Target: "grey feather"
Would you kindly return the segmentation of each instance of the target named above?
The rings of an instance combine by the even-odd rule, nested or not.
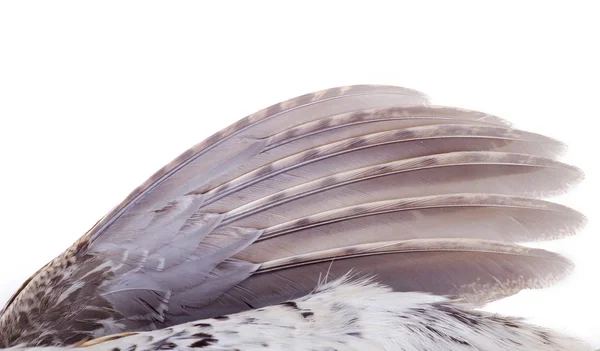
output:
[[[394,161],[355,169],[306,182],[275,192],[270,188],[256,187],[237,194],[244,194],[245,199],[258,198],[253,201],[228,211],[222,224],[234,223],[239,226],[260,227],[275,225],[282,220],[288,220],[338,208],[356,205],[367,202],[428,195],[473,192],[533,196],[538,197],[562,193],[572,184],[578,182],[583,176],[579,169],[548,159],[527,155],[492,152],[455,152]],[[212,209],[211,205],[202,209]],[[228,206],[222,205],[218,210]],[[229,201],[236,201],[235,197]]]
[[[335,115],[318,119],[308,123],[298,125],[280,132],[272,131],[263,138],[268,143],[259,155],[245,162],[225,175],[214,178],[211,182],[200,190],[204,192],[243,174],[277,160],[315,147],[333,143],[342,140],[365,136],[374,133],[405,129],[422,126],[431,126],[449,124],[468,124],[480,127],[489,126],[507,127],[509,123],[496,117],[478,112],[446,107],[438,107],[422,105],[416,106],[398,106],[360,111]],[[564,145],[546,138],[545,147],[550,155],[564,149]]]
[[[351,86],[329,89],[301,96],[276,104],[244,118],[189,149],[156,173],[134,191],[90,230],[87,235],[94,239],[101,235],[109,235],[105,232],[115,221],[128,212],[136,212],[137,203],[143,209],[159,209],[175,199],[181,193],[182,183],[188,184],[187,179],[200,177],[203,184],[223,172],[223,161],[241,154],[250,149],[255,150],[251,146],[270,135],[300,124],[328,116],[377,107],[411,104],[428,104],[428,99],[424,94],[410,89],[387,86]],[[230,169],[235,168],[236,164],[232,163]]]
[[[428,238],[473,238],[511,242],[527,242],[556,239],[575,234],[576,230],[584,226],[588,220],[582,214],[564,206],[540,200],[500,195],[478,194],[451,194],[389,200],[362,204],[328,211],[292,220],[263,229],[263,233],[256,243],[241,252],[235,257],[254,262],[260,262],[334,248],[344,245],[356,245],[374,242]]]
[[[260,187],[267,189],[275,188],[284,189],[299,184],[302,180],[307,181],[341,173],[350,169],[421,156],[458,151],[479,151],[490,150],[525,153],[533,155],[546,155],[552,157],[563,150],[563,145],[549,138],[516,130],[468,124],[462,125],[437,125],[388,130],[381,132],[361,135],[310,148],[292,155],[274,160],[203,193],[206,195],[206,208],[218,208],[222,212],[225,207],[216,205],[208,206],[216,201],[252,185],[265,181]],[[275,157],[271,154],[267,154],[269,160]]]
[[[351,270],[372,276],[397,290],[456,295],[482,303],[525,289],[543,287],[565,275],[572,267],[566,259],[548,252],[523,248],[512,243],[527,240],[543,240],[571,235],[585,223],[585,217],[570,208],[523,196],[536,198],[561,193],[584,177],[579,169],[556,161],[566,147],[554,139],[510,128],[508,122],[489,114],[454,108],[429,106],[426,96],[409,89],[381,86],[355,86],[330,89],[302,96],[272,106],[247,117],[189,149],[143,183],[70,248],[29,279],[3,310],[0,323],[5,345],[47,345],[79,341],[109,333],[160,328],[191,320],[272,304],[310,292],[320,279],[338,277]],[[69,317],[93,310],[97,319],[72,322]],[[28,314],[28,333],[22,333],[22,313]],[[50,297],[39,292],[53,291]]]
[[[339,278],[351,271],[359,275],[373,275],[398,291],[424,291],[447,296],[460,296],[475,304],[483,303],[511,295],[525,288],[539,288],[547,286],[569,273],[573,267],[570,261],[556,254],[543,250],[527,248],[513,244],[471,239],[418,239],[414,240],[371,243],[309,253],[264,263],[257,273],[220,297],[212,306],[206,306],[207,311],[223,308],[229,313],[245,309],[247,302],[257,308],[305,295],[325,279],[331,280]],[[272,286],[282,286],[273,290]]]

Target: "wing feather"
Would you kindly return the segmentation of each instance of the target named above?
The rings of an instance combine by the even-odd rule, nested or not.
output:
[[[265,262],[254,275],[227,292],[199,313],[210,313],[222,309],[229,313],[246,309],[246,303],[258,308],[289,300],[309,293],[321,282],[342,277],[350,271],[357,275],[375,276],[398,291],[425,291],[441,295],[458,296],[467,299],[474,304],[481,304],[514,294],[526,287],[531,288],[545,287],[562,278],[572,270],[572,263],[559,255],[543,250],[527,248],[513,244],[471,239],[417,239],[403,241],[381,242],[342,247]],[[282,289],[272,289],[279,285]]]
[[[351,271],[376,276],[381,282],[403,291],[419,291],[458,296],[482,303],[513,294],[521,289],[545,287],[571,270],[570,262],[557,254],[518,246],[516,242],[552,239],[571,235],[585,223],[585,217],[574,210],[538,199],[565,191],[583,177],[581,170],[557,161],[566,147],[554,139],[512,128],[508,122],[486,113],[449,107],[431,106],[424,94],[408,89],[385,86],[351,86],[320,91],[282,102],[244,118],[188,150],[148,179],[71,247],[28,280],[5,307],[0,318],[4,345],[60,345],[118,332],[160,328],[191,320],[272,304],[309,293],[320,279],[339,277]]]
[[[529,242],[561,238],[575,234],[576,230],[584,226],[587,220],[582,214],[567,207],[541,200],[503,195],[475,194],[450,194],[388,200],[368,203],[331,210],[295,219],[265,228],[254,244],[236,255],[237,258],[255,262],[263,262],[348,245],[367,244],[376,241],[387,241],[426,238],[466,238],[492,240],[500,240],[506,242]]]
[[[388,86],[349,86],[329,89],[301,96],[276,104],[244,118],[189,149],[158,171],[134,191],[123,201],[93,227],[87,234],[92,240],[102,234],[106,234],[107,228],[128,211],[136,211],[136,204],[143,209],[159,209],[187,192],[187,188],[195,181],[201,184],[235,167],[241,162],[250,158],[261,149],[266,137],[274,133],[320,118],[365,109],[410,104],[428,104],[428,99],[424,94],[410,89]]]

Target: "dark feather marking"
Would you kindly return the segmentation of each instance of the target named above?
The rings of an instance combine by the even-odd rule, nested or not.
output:
[[[302,312],[301,314],[303,318],[308,318],[313,316],[315,314],[312,312]]]
[[[297,302],[292,301],[289,301],[281,303],[281,305],[289,307],[293,309],[299,310],[297,309],[299,309],[296,303]]]
[[[157,315],[161,315],[162,314],[158,311],[149,303],[142,298],[137,298],[138,302],[139,301],[154,313]]]
[[[204,347],[209,346],[217,342],[218,342],[218,340],[214,338],[207,338],[195,342],[190,345],[189,347],[196,348],[200,348]]]
[[[213,336],[212,334],[200,332],[201,333],[196,333],[192,335],[192,337],[199,338],[212,338]]]
[[[207,323],[197,323],[192,325],[195,327],[200,327],[205,328],[212,327],[212,325]]]
[[[163,342],[154,349],[156,350],[171,350],[177,348],[177,346],[175,343],[171,342]]]
[[[248,302],[244,300],[243,299],[244,304],[250,308],[248,309],[255,309],[255,307]]]

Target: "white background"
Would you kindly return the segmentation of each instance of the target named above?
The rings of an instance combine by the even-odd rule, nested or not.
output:
[[[0,300],[5,301],[24,279],[67,247],[149,175],[190,146],[247,114],[285,99],[316,90],[348,84],[395,84],[421,90],[432,96],[433,102],[485,111],[512,120],[517,127],[552,136],[567,142],[571,147],[566,159],[587,171],[587,181],[560,201],[586,213],[591,224],[577,237],[543,246],[570,256],[578,266],[574,276],[550,290],[523,293],[489,307],[495,311],[527,317],[533,321],[573,333],[600,346],[600,326],[598,228],[598,105],[600,13],[593,2],[421,2],[309,2],[222,2],[217,7],[200,2],[110,1],[1,1],[0,10]]]

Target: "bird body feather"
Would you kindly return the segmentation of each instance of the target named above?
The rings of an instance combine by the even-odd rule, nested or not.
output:
[[[322,350],[346,339],[358,349],[414,350],[469,349],[492,350],[539,345],[539,351],[567,345],[568,340],[517,321],[519,334],[501,321],[444,299],[459,298],[477,305],[512,295],[523,289],[542,288],[565,276],[572,268],[571,262],[557,254],[519,246],[518,242],[544,240],[573,235],[587,220],[578,211],[540,199],[564,192],[584,177],[580,170],[557,160],[566,147],[554,139],[512,128],[508,122],[484,113],[449,107],[431,106],[425,95],[409,89],[383,86],[351,86],[320,91],[284,101],[244,118],[189,149],[144,182],[73,245],[26,281],[0,313],[0,345],[7,347],[72,346],[93,339],[94,347],[106,347],[110,334],[139,333],[114,340],[120,343],[142,337],[153,340],[138,345],[150,348],[188,347],[187,341],[155,344],[160,341],[206,331],[184,332],[195,321],[230,314],[229,321],[263,320],[244,329],[243,349],[252,349],[255,336],[281,348],[307,347],[307,335],[314,335]],[[338,317],[331,308],[348,303],[360,319],[359,331],[349,330],[344,311]],[[236,339],[223,336],[234,327],[224,321],[218,343],[203,342],[214,350],[231,350]],[[313,318],[298,319],[298,313],[280,304],[294,298],[297,305],[310,310]],[[350,270],[361,276],[373,276],[379,285],[349,282],[343,279]],[[465,318],[481,319],[481,325],[467,325],[449,315],[448,309]],[[438,322],[438,329],[422,329],[422,318]],[[315,290],[323,276],[340,280]],[[297,323],[304,323],[281,334],[282,326]],[[540,344],[543,335],[552,336],[548,344]],[[331,335],[323,329],[329,326],[335,331]],[[431,314],[419,315],[421,309]]]
[[[395,292],[390,288],[365,279],[351,279],[347,276],[319,286],[309,295],[281,304],[225,316],[191,322],[152,332],[126,333],[87,342],[70,349],[74,351],[105,351],[128,350],[144,351],[159,350],[194,350],[199,348],[208,351],[241,350],[274,350],[321,351],[339,350],[358,351],[470,351],[474,350],[497,351],[580,351],[587,350],[584,344],[561,334],[529,324],[521,320],[473,310],[467,305],[438,296],[413,292]],[[51,348],[15,348],[10,351],[64,351]]]

